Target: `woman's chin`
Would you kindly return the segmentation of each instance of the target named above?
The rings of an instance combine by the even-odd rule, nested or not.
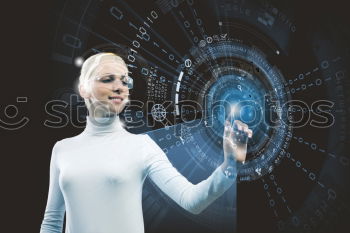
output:
[[[114,106],[110,108],[110,111],[115,114],[119,114],[124,109],[125,105],[124,103],[119,103],[121,104],[114,104]]]
[[[109,102],[111,101],[105,102],[100,102],[97,104],[96,104],[94,109],[100,112],[103,112],[104,115],[111,115],[118,114],[121,112],[122,112],[128,101],[129,100],[125,99],[124,100],[119,103],[120,102]]]

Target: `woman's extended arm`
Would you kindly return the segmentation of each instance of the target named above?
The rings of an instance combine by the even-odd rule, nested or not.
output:
[[[51,157],[50,166],[50,179],[48,196],[47,203],[44,215],[44,218],[41,225],[40,233],[62,233],[63,222],[64,218],[65,208],[64,200],[59,186],[59,170],[57,166],[57,156],[56,149],[57,142],[53,148]]]
[[[186,179],[170,162],[165,154],[153,140],[147,135],[145,134],[147,146],[146,157],[145,161],[147,174],[156,185],[166,194],[184,209],[194,214],[199,214],[215,200],[219,197],[235,182],[235,178],[232,179],[225,176],[221,167],[216,168],[212,174],[206,179],[196,184],[193,184]]]

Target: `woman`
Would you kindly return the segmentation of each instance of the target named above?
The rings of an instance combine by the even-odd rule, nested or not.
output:
[[[127,132],[123,127],[118,115],[123,109],[128,101],[129,90],[132,86],[132,81],[128,76],[128,69],[122,58],[112,53],[100,53],[87,58],[82,67],[79,86],[80,95],[84,98],[89,114],[86,118],[86,127],[82,133],[76,136],[58,141],[53,147],[50,165],[50,180],[47,204],[40,232],[45,233],[62,232],[63,219],[66,211],[66,233],[144,233],[144,226],[142,212],[142,188],[144,181],[147,176],[165,193],[183,208],[194,214],[198,214],[228,189],[235,181],[235,174],[230,177],[230,162],[235,160],[244,161],[246,153],[246,143],[233,142],[233,129],[227,121],[224,134],[224,162],[205,180],[195,185],[191,183],[174,168],[161,148],[147,135],[137,135]],[[252,133],[243,122],[236,121],[237,132],[243,133],[251,137]]]

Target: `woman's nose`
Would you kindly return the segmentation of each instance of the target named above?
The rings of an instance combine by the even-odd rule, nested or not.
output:
[[[118,87],[118,89],[113,89],[113,93],[114,92],[118,94],[120,94],[120,90],[121,91]]]
[[[122,89],[124,87],[122,81],[118,79],[114,80],[114,81],[112,85],[113,90]]]

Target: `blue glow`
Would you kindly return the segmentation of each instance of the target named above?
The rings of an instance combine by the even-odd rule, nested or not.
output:
[[[235,74],[229,74],[221,77],[213,84],[208,93],[207,103],[208,111],[208,119],[212,124],[215,133],[219,136],[222,134],[223,126],[226,119],[230,118],[231,121],[240,120],[248,125],[252,129],[258,132],[257,137],[262,133],[266,133],[267,129],[264,125],[263,109],[264,107],[264,97],[266,94],[266,89],[260,81],[252,76],[243,77]],[[218,103],[224,103],[220,105],[225,107],[215,107]],[[260,130],[256,130],[256,128],[260,128]]]

